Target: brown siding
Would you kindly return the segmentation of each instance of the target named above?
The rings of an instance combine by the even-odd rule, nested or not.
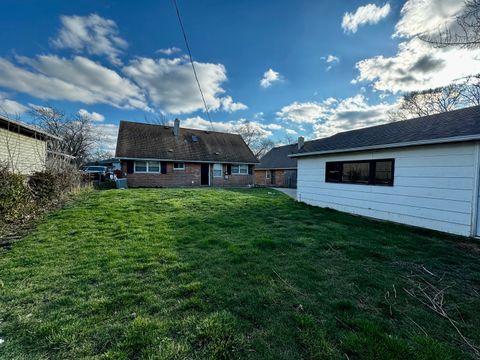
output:
[[[135,173],[127,174],[128,187],[176,187],[201,186],[201,163],[185,163],[185,170],[173,170],[173,162],[167,162],[167,174],[155,173]],[[218,187],[230,187],[254,185],[254,175],[230,175],[219,178],[213,178],[213,166],[210,166],[210,185]],[[122,159],[122,171],[127,172],[127,162]],[[224,175],[226,170],[226,165],[224,165]]]

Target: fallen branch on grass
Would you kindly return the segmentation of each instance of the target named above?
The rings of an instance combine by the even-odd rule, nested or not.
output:
[[[456,331],[463,341],[473,352],[476,357],[480,359],[480,348],[475,345],[464,335],[456,324],[456,321],[450,317],[445,308],[445,291],[454,285],[450,285],[440,289],[435,286],[428,281],[420,277],[415,277],[416,285],[416,289],[420,293],[416,292],[415,289],[403,289],[407,294],[416,299],[440,316],[446,319]],[[427,271],[430,275],[435,276],[432,272]],[[412,277],[409,281],[413,282]]]

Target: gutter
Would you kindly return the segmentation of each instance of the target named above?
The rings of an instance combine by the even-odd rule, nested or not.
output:
[[[242,165],[240,164],[255,165],[259,163],[257,162],[240,162],[224,161],[208,160],[204,161],[198,160],[191,160],[171,159],[167,159],[149,158],[127,157],[118,157],[118,156],[113,158],[113,159],[124,160],[128,160],[149,161],[153,161],[174,162],[197,163],[209,163],[230,164],[237,164]]]
[[[24,123],[7,118],[3,116],[0,116],[0,120],[2,120],[13,125],[18,127],[19,128],[29,131],[33,133],[33,135],[38,134],[39,134],[47,138],[53,139],[61,141],[64,139],[46,132],[35,127]],[[7,130],[11,130],[8,127]]]
[[[341,149],[328,150],[324,151],[316,151],[304,153],[291,154],[287,156],[294,158],[301,157],[332,154],[351,152],[355,152],[371,150],[377,150],[393,148],[397,148],[414,146],[429,145],[449,143],[462,142],[480,140],[480,134],[475,134],[477,135],[461,136],[446,138],[442,138],[427,140],[416,141],[397,143],[375,145],[362,147]]]

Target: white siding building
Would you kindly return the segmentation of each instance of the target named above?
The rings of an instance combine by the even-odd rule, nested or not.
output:
[[[480,140],[480,107],[473,107],[436,116],[432,116],[342,133],[329,138],[306,142],[304,148],[294,155],[298,161],[298,183],[297,200],[313,205],[389,221],[407,224],[465,236],[480,236],[478,216]],[[450,137],[428,138],[429,129],[439,130],[439,126],[445,135],[450,133]],[[454,131],[463,120],[467,123],[468,135],[463,127],[460,133]],[[398,142],[403,133],[408,138],[408,142]],[[430,129],[427,122],[437,122]],[[382,144],[372,144],[377,138]],[[412,139],[413,133],[420,138]]]
[[[0,162],[4,163],[8,166],[10,171],[27,175],[37,171],[41,171],[45,169],[47,157],[47,140],[53,138],[58,139],[58,138],[30,126],[24,124],[4,117],[0,117]]]

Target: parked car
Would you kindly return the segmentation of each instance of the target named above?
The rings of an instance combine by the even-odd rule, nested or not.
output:
[[[108,168],[105,166],[87,166],[82,169],[83,174],[93,180],[97,180],[104,181],[107,176],[108,172]]]

